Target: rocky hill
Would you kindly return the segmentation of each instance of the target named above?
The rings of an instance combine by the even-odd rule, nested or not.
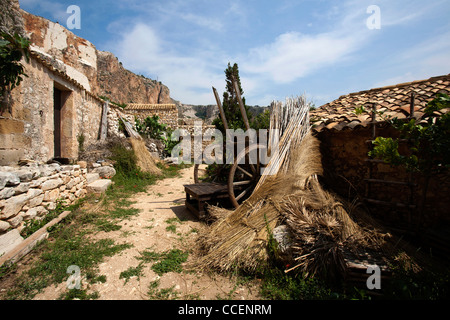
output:
[[[179,117],[183,119],[194,121],[195,120],[203,120],[207,124],[211,124],[214,119],[219,116],[219,111],[217,105],[189,105],[183,104],[178,107],[179,113]],[[253,106],[249,106],[251,115],[255,117],[259,114],[265,111],[268,107]]]

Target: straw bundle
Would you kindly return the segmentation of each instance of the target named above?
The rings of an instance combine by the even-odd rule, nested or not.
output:
[[[156,166],[156,162],[146,147],[144,139],[129,138],[133,149],[137,158],[137,165],[143,172],[147,172],[153,174],[158,175],[162,174],[161,170]]]
[[[288,101],[283,109],[279,104],[273,105],[271,123],[273,128],[277,128],[282,140],[278,143],[279,148],[275,150],[267,167],[265,173],[271,173],[262,176],[252,195],[240,206],[233,212],[221,216],[226,217],[217,221],[199,238],[202,248],[206,254],[201,260],[201,265],[227,270],[236,265],[246,268],[252,269],[256,268],[259,262],[267,258],[265,250],[268,236],[267,230],[272,230],[279,222],[281,215],[278,206],[284,196],[295,193],[296,185],[292,179],[292,183],[286,183],[286,179],[294,177],[293,173],[278,172],[282,165],[287,166],[286,157],[290,148],[298,146],[309,130],[309,122],[308,118],[309,106],[303,96],[302,97]],[[305,146],[303,155],[308,156],[307,152],[309,148]],[[279,138],[273,139],[269,136],[269,141],[275,141]],[[311,136],[309,141],[313,141]]]
[[[332,277],[342,273],[345,268],[343,254],[344,250],[356,250],[369,248],[380,249],[384,242],[383,235],[371,230],[370,220],[360,211],[352,211],[350,206],[322,188],[317,178],[322,174],[321,157],[318,140],[309,133],[308,114],[309,106],[297,99],[298,104],[290,109],[276,111],[280,106],[275,106],[271,120],[283,132],[278,147],[267,168],[277,175],[263,175],[252,195],[240,206],[235,211],[226,213],[222,209],[218,220],[200,236],[199,241],[204,254],[200,261],[201,267],[211,267],[225,271],[235,267],[243,268],[251,271],[268,259],[267,246],[270,232],[278,225],[285,221],[292,235],[293,249],[295,260],[293,269],[300,270],[306,274],[325,274]]]

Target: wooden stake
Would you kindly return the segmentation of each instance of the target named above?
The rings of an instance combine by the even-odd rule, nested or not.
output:
[[[223,108],[221,104],[220,98],[218,94],[216,89],[213,87],[212,86],[213,91],[216,101],[217,104],[219,109],[220,114],[225,130],[227,130],[229,129],[228,125],[224,112]]]
[[[233,84],[237,97],[239,104],[244,123],[246,127],[246,131],[250,129],[249,123],[245,109],[245,107],[243,103],[241,98],[241,94],[239,89],[238,84],[234,77],[232,77],[232,80]]]

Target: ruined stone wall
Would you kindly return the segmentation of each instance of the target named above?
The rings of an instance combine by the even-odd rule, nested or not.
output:
[[[15,163],[20,159],[30,159],[44,162],[54,157],[54,107],[53,94],[55,85],[64,90],[65,102],[62,112],[61,129],[61,156],[75,160],[78,156],[78,135],[84,134],[86,144],[95,141],[98,137],[100,126],[102,107],[101,101],[94,98],[81,88],[68,79],[61,76],[57,73],[53,72],[37,58],[31,57],[29,64],[23,61],[27,75],[19,86],[12,91],[13,103],[11,107],[0,115],[0,166]]]
[[[159,108],[156,104],[153,108],[139,109],[129,109],[125,108],[124,111],[127,114],[137,118],[142,121],[148,117],[152,117],[155,115],[159,117],[159,123],[165,124],[172,129],[176,129],[178,126],[178,110],[175,105],[167,106],[164,105]],[[134,120],[133,123],[134,125]]]
[[[369,178],[369,164],[364,160],[368,159],[369,144],[365,141],[371,140],[371,132],[369,128],[359,128],[354,130],[332,131],[321,131],[318,135],[321,145],[322,162],[324,169],[324,176],[326,185],[343,197],[352,200],[356,198],[366,197],[366,183],[364,179]],[[424,223],[429,226],[444,220],[449,222],[448,209],[450,205],[450,200],[448,196],[450,192],[450,182],[447,174],[431,178],[425,205],[425,212]],[[418,207],[410,213],[408,209],[376,205],[370,205],[368,209],[375,216],[392,225],[404,225],[409,219],[408,215],[411,214],[412,222],[417,222],[419,218],[424,181],[424,176],[417,173],[412,175],[412,181],[418,185],[413,188],[412,203]],[[404,203],[409,203],[410,197],[410,187],[401,185],[375,183],[371,183],[369,197],[377,200]],[[385,180],[408,181],[410,173],[403,168],[382,163],[378,163],[373,166],[373,178]],[[377,128],[377,136],[394,137],[398,135],[392,128]]]

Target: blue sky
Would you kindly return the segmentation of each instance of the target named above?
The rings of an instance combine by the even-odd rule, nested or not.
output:
[[[114,53],[128,70],[160,81],[169,87],[172,98],[187,104],[215,104],[211,86],[216,87],[220,93],[226,89],[224,71],[228,62],[238,63],[245,97],[248,105],[269,105],[271,101],[304,94],[318,107],[347,93],[450,73],[450,0],[411,1],[401,0],[344,0],[340,1],[300,0],[219,0],[170,0],[158,1],[124,0],[111,1],[103,0],[19,0],[22,9],[66,26],[69,15],[66,10],[69,5],[78,5],[81,10],[81,29],[72,29],[75,34],[92,42],[98,49]],[[366,9],[375,4],[380,10],[380,29],[369,29],[366,22],[374,14]]]

